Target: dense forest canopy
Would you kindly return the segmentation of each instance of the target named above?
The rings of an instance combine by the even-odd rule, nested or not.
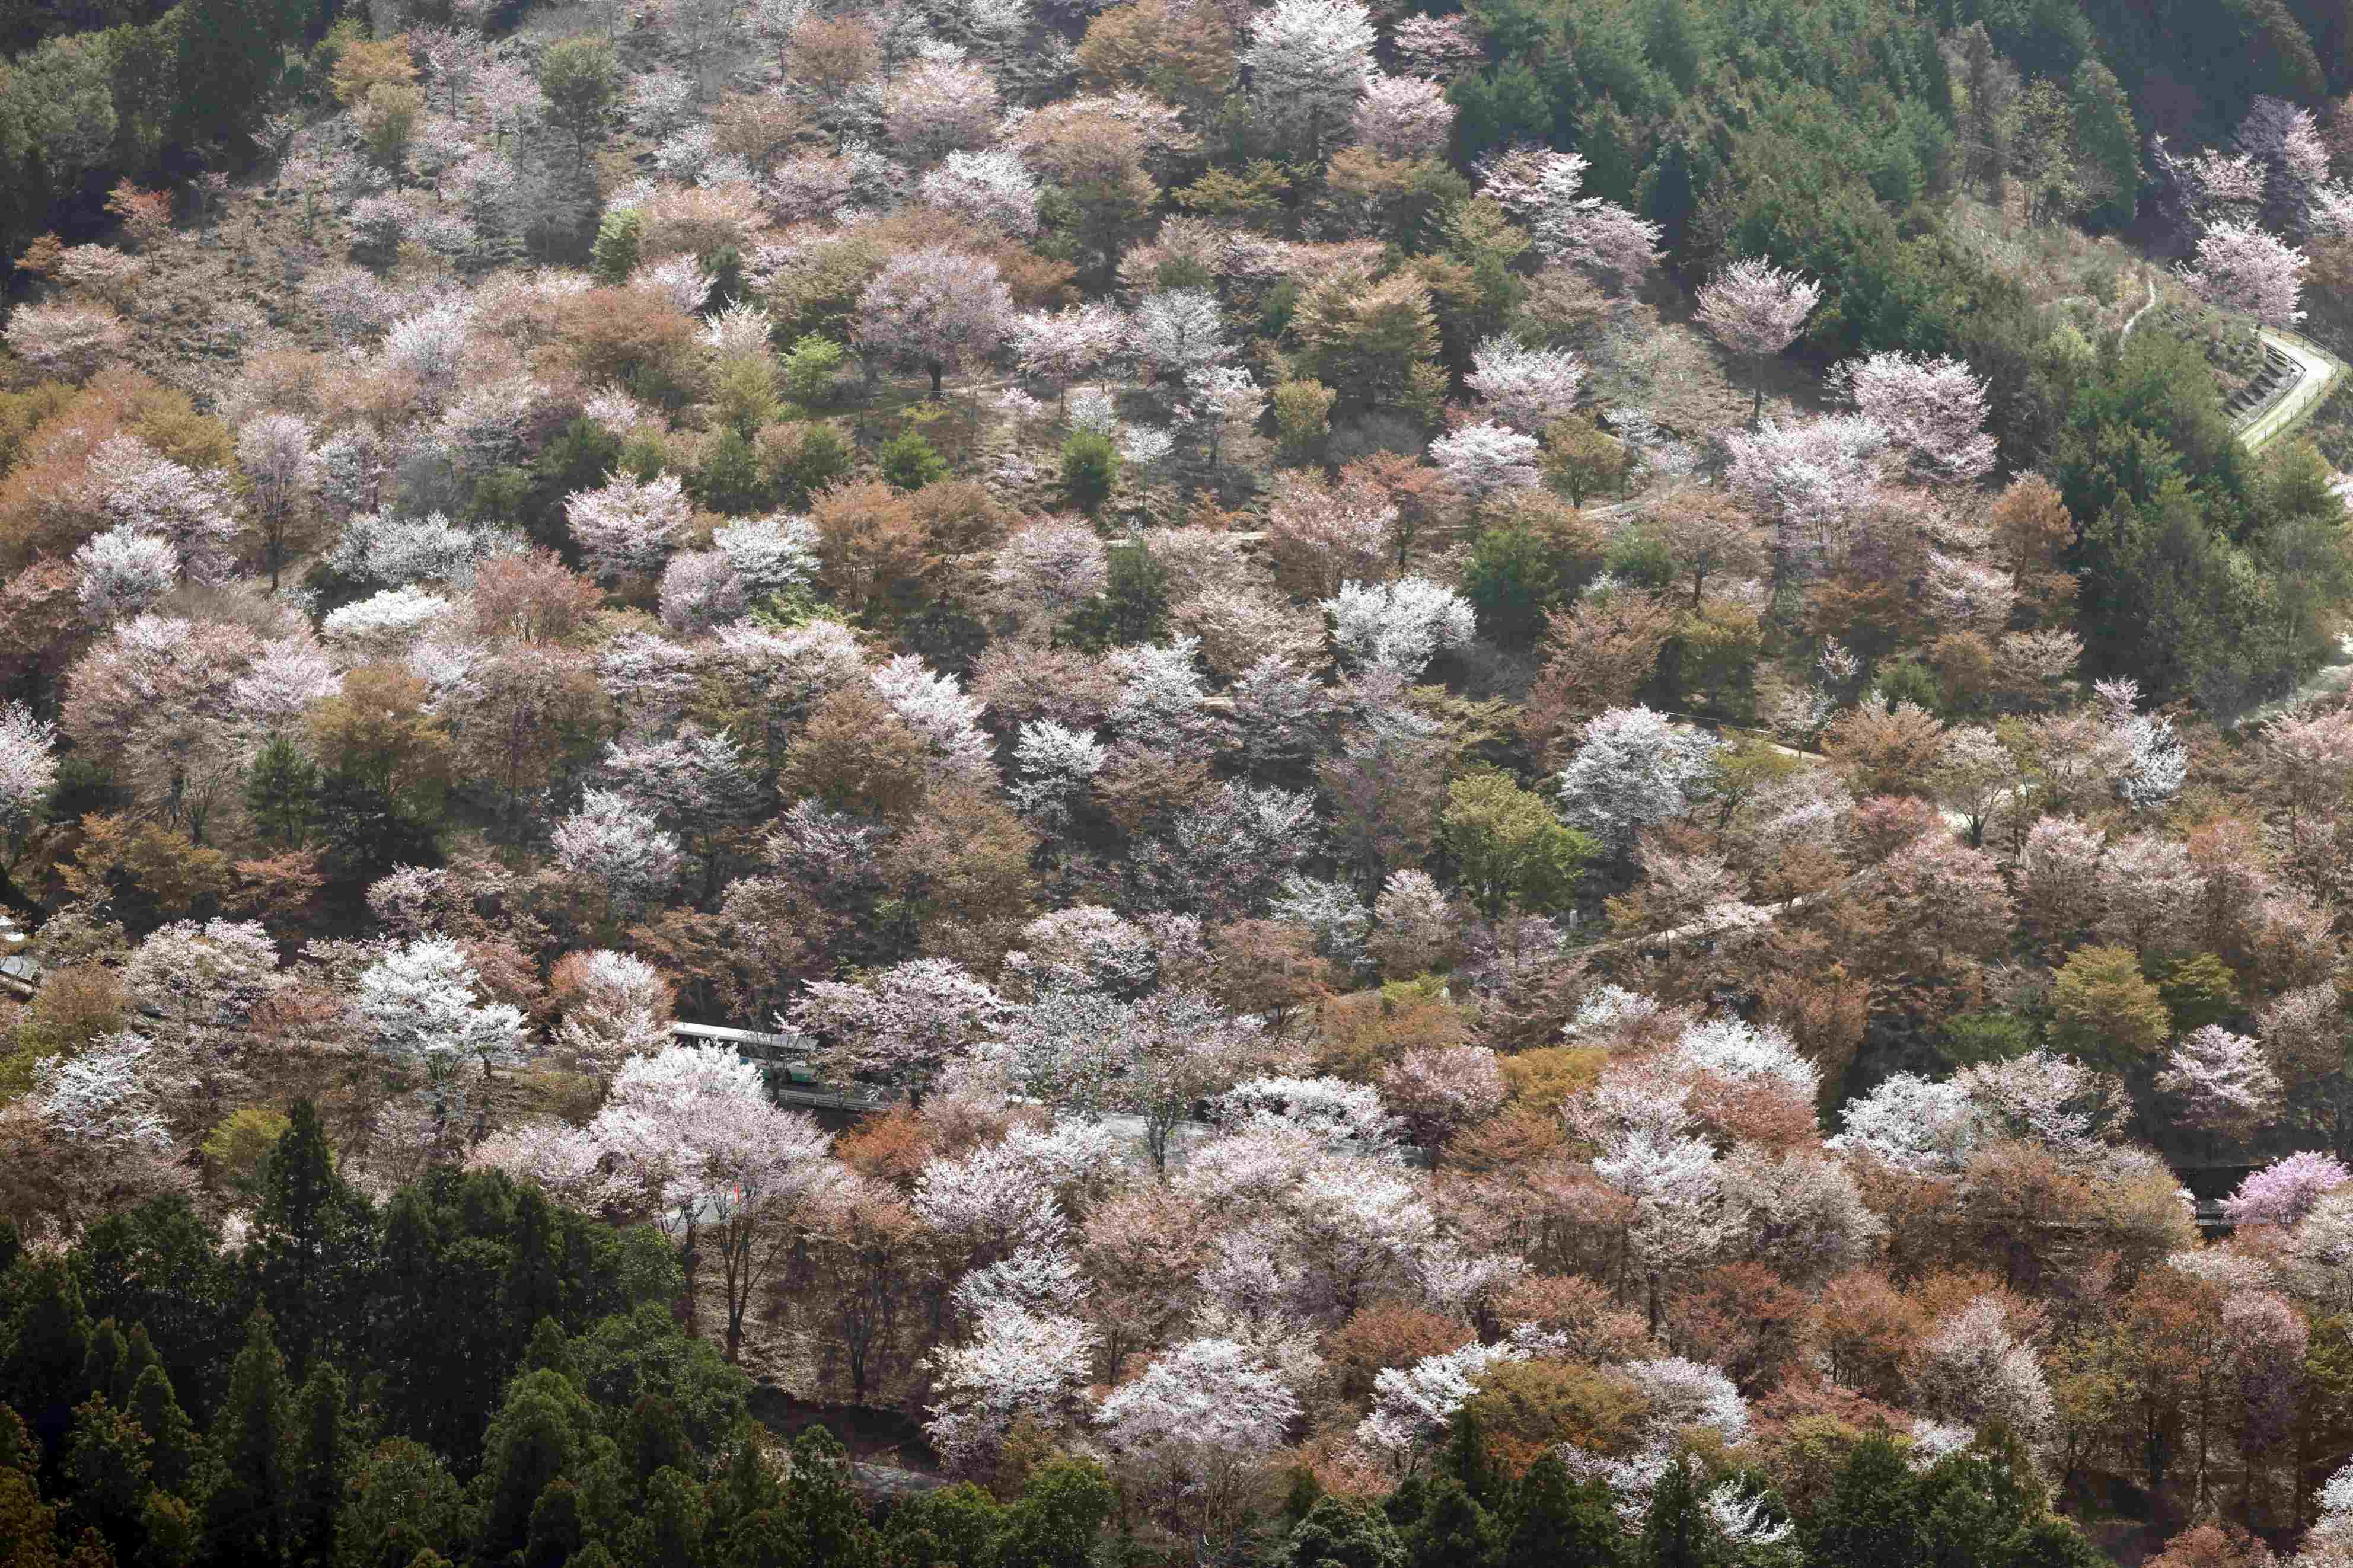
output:
[[[0,5],[0,1562],[97,1568],[1041,1568],[1218,1563],[1282,1568],[2274,1568],[2353,1562],[2353,16],[2339,0],[1481,0],[1459,11],[1345,0],[98,0]]]

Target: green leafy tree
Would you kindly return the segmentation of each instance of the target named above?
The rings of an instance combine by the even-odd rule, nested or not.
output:
[[[1378,1506],[1330,1497],[1320,1499],[1293,1530],[1279,1561],[1284,1568],[1406,1568],[1407,1552],[1395,1529]]]
[[[149,1488],[149,1439],[132,1415],[98,1397],[78,1406],[64,1470],[75,1521],[97,1530],[120,1556],[128,1556],[140,1542],[142,1505]]]
[[[1823,1568],[1883,1568],[1886,1563],[1920,1562],[1920,1532],[1912,1475],[1900,1452],[1887,1437],[1874,1435],[1857,1443],[1833,1478],[1829,1495],[1804,1519],[1802,1534],[1809,1562]]]
[[[948,465],[920,431],[906,430],[884,444],[877,452],[878,468],[886,480],[902,491],[915,491],[948,476]]]
[[[539,84],[549,124],[573,140],[576,161],[585,167],[589,143],[601,133],[620,90],[620,72],[613,47],[606,39],[583,37],[550,43],[541,56]]]
[[[1499,918],[1508,906],[1534,911],[1558,907],[1571,896],[1584,867],[1599,850],[1588,836],[1562,825],[1544,800],[1499,772],[1481,769],[1451,784],[1440,837],[1466,894],[1489,918]]]
[[[79,1287],[63,1258],[42,1255],[21,1264],[13,1284],[16,1304],[4,1352],[0,1352],[0,1387],[7,1403],[22,1414],[45,1451],[53,1455],[62,1450],[74,1405],[84,1396],[80,1378],[88,1358],[91,1329]]]
[[[625,283],[638,265],[644,226],[643,214],[633,206],[607,212],[601,219],[591,254],[591,271],[599,282],[609,287]]]
[[[2096,945],[2079,948],[2058,972],[2052,990],[2053,1039],[2063,1049],[2090,1063],[2116,1071],[2141,1067],[2165,1046],[2172,1022],[2160,990],[2143,975],[2137,956],[2128,947]]]
[[[1641,1560],[1645,1568],[1715,1568],[1723,1560],[1720,1539],[1702,1500],[1690,1461],[1680,1457],[1659,1479],[1644,1519],[1641,1545]]]
[[[169,1378],[161,1365],[150,1365],[140,1373],[131,1389],[127,1409],[148,1440],[147,1457],[153,1486],[178,1496],[191,1492],[201,1448],[193,1423],[178,1403]]]
[[[288,1467],[290,1488],[288,1509],[291,1562],[299,1568],[326,1568],[335,1561],[337,1515],[353,1462],[355,1443],[348,1412],[348,1390],[344,1376],[331,1364],[315,1365],[294,1396]]]
[[[1096,514],[1109,499],[1117,483],[1121,467],[1120,454],[1110,437],[1094,430],[1071,431],[1063,443],[1060,471],[1062,486],[1072,504],[1089,516]]]
[[[1004,1532],[997,1544],[999,1562],[1022,1563],[1027,1568],[1088,1568],[1100,1532],[1112,1515],[1118,1497],[1103,1467],[1089,1459],[1057,1458],[1031,1470],[1022,1498],[1006,1511]]]

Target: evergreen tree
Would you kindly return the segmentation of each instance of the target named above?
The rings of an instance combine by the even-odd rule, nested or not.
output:
[[[288,1448],[290,1414],[284,1362],[275,1343],[269,1312],[258,1307],[248,1321],[247,1342],[231,1366],[227,1395],[214,1421],[207,1443],[213,1486],[206,1502],[205,1532],[206,1554],[215,1562],[261,1564],[283,1562],[290,1539]]]
[[[189,1493],[199,1450],[195,1426],[175,1399],[171,1381],[162,1365],[150,1365],[141,1372],[129,1392],[128,1411],[149,1439],[150,1473],[155,1487],[178,1496]]]
[[[1915,1481],[1900,1452],[1885,1436],[1873,1436],[1857,1444],[1832,1480],[1830,1493],[1807,1519],[1806,1543],[1809,1560],[1823,1568],[1877,1568],[1891,1563],[1917,1563],[1922,1557]]]
[[[533,1506],[522,1559],[522,1568],[565,1568],[585,1543],[578,1489],[570,1480],[559,1478],[549,1485]]]
[[[510,1335],[511,1355],[519,1357],[526,1351],[541,1322],[560,1317],[564,1309],[556,1215],[541,1189],[533,1184],[518,1190],[510,1230],[512,1256],[501,1295],[501,1306]]]
[[[288,1127],[266,1162],[253,1240],[248,1248],[261,1304],[284,1324],[290,1362],[298,1373],[307,1368],[315,1354],[336,1355],[352,1346],[374,1254],[373,1215],[366,1200],[338,1175],[315,1108],[306,1100],[295,1102]]]
[[[675,1405],[659,1394],[642,1394],[629,1411],[626,1446],[633,1455],[633,1482],[641,1493],[657,1472],[667,1468],[684,1473],[692,1468],[691,1449]]]
[[[76,1405],[82,1395],[81,1381],[92,1332],[77,1280],[61,1257],[37,1256],[18,1270],[17,1298],[4,1355],[0,1357],[0,1394],[26,1418],[43,1452],[45,1471],[61,1455]]]
[[[1520,1479],[1500,1560],[1501,1568],[1556,1568],[1560,1564],[1574,1564],[1580,1568],[1618,1568],[1624,1560],[1624,1537],[1605,1489],[1596,1482],[1573,1483],[1556,1454],[1546,1452]]]
[[[248,811],[265,837],[290,847],[300,847],[307,835],[317,809],[319,784],[318,765],[283,733],[271,735],[257,754],[248,775],[245,796]]]
[[[1492,1516],[1474,1500],[1462,1483],[1450,1476],[1431,1487],[1420,1519],[1402,1534],[1411,1568],[1499,1568],[1502,1533]]]
[[[1710,1568],[1719,1560],[1713,1522],[1701,1500],[1690,1460],[1682,1455],[1669,1466],[1654,1489],[1642,1531],[1641,1557],[1644,1568]]]
[[[73,1433],[63,1468],[73,1517],[80,1524],[97,1530],[120,1555],[128,1557],[139,1542],[142,1506],[149,1489],[149,1442],[133,1417],[100,1397],[93,1397],[76,1409]]]
[[[112,1317],[102,1319],[91,1332],[82,1371],[81,1387],[90,1394],[120,1408],[129,1394],[128,1345]]]
[[[850,1485],[849,1462],[845,1448],[828,1428],[817,1426],[803,1433],[791,1445],[791,1472],[781,1513],[786,1535],[801,1543],[810,1563],[839,1564],[841,1568],[872,1568],[881,1562],[880,1543]]]
[[[221,1378],[243,1341],[249,1298],[237,1264],[221,1254],[212,1229],[185,1197],[155,1200],[99,1220],[87,1230],[69,1258],[84,1298],[94,1312],[130,1325],[132,1353],[158,1361],[168,1375],[170,1387],[193,1417],[206,1415],[219,1396]]]
[[[1087,1568],[1099,1532],[1112,1511],[1117,1496],[1103,1468],[1091,1460],[1060,1458],[1032,1470],[1021,1500],[1006,1511],[1005,1530],[998,1545],[1001,1561],[1042,1568]]]
[[[644,1506],[623,1536],[620,1555],[635,1568],[700,1568],[709,1517],[697,1487],[679,1469],[664,1468],[656,1471],[646,1487]]]
[[[496,1558],[525,1546],[534,1505],[545,1489],[561,1475],[579,1482],[611,1444],[596,1436],[597,1413],[571,1382],[553,1371],[533,1371],[517,1377],[485,1437],[482,1470],[477,1483],[483,1500],[480,1540],[485,1552]]]
[[[534,1326],[518,1369],[518,1373],[544,1370],[554,1372],[568,1380],[576,1380],[577,1373],[569,1342],[561,1327],[553,1317],[542,1316]]]
[[[334,1366],[316,1365],[295,1395],[290,1460],[290,1496],[289,1501],[291,1560],[300,1568],[327,1568],[335,1559],[335,1521],[353,1458],[347,1415],[347,1384]]]
[[[1405,1568],[1406,1550],[1387,1517],[1375,1506],[1328,1497],[1320,1500],[1293,1531],[1282,1557],[1282,1568]]]

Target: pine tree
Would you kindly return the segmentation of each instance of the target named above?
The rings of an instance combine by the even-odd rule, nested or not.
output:
[[[1294,1530],[1281,1560],[1284,1568],[1322,1568],[1328,1563],[1335,1568],[1404,1568],[1407,1555],[1395,1530],[1378,1508],[1327,1496],[1316,1503]]]
[[[511,1336],[512,1354],[521,1358],[536,1338],[540,1323],[559,1318],[564,1309],[555,1215],[540,1188],[528,1185],[517,1192],[511,1234],[512,1257],[501,1293],[501,1308]]]
[[[247,1342],[232,1364],[227,1397],[214,1422],[208,1443],[215,1484],[206,1504],[205,1532],[207,1555],[218,1563],[275,1563],[283,1560],[289,1539],[288,1395],[284,1362],[274,1341],[272,1321],[267,1310],[257,1308],[248,1321]]]
[[[65,1463],[65,1478],[75,1521],[99,1531],[118,1552],[126,1554],[137,1542],[142,1503],[149,1489],[149,1442],[134,1419],[100,1397],[93,1397],[76,1409],[74,1432]]]
[[[335,1520],[353,1457],[346,1409],[348,1394],[345,1379],[333,1366],[321,1363],[305,1381],[295,1396],[290,1469],[292,1488],[289,1508],[292,1561],[302,1568],[325,1568],[335,1557]]]
[[[1460,1482],[1449,1476],[1431,1488],[1420,1520],[1404,1532],[1404,1542],[1411,1568],[1500,1568],[1501,1532],[1493,1519]]]
[[[623,1537],[622,1556],[636,1568],[698,1568],[702,1560],[702,1545],[709,1520],[702,1497],[693,1483],[680,1470],[665,1468],[656,1471],[647,1485],[644,1508]],[[829,1559],[814,1555],[812,1563],[831,1563]]]
[[[1917,1507],[1913,1477],[1894,1445],[1883,1436],[1872,1436],[1856,1445],[1832,1481],[1830,1495],[1809,1517],[1808,1560],[1825,1568],[1873,1568],[1889,1563],[1918,1561],[1921,1553]]]
[[[480,1542],[486,1555],[497,1558],[525,1546],[533,1509],[543,1491],[560,1475],[580,1481],[597,1454],[596,1411],[569,1380],[552,1371],[533,1371],[516,1378],[485,1437],[480,1485],[485,1500]]]
[[[161,1363],[144,1322],[133,1324],[126,1343],[124,1357],[120,1373],[122,1392],[116,1403],[127,1405],[142,1374],[150,1368],[161,1368]]]
[[[522,1558],[522,1568],[563,1568],[580,1550],[585,1539],[578,1489],[571,1481],[560,1478],[548,1486],[533,1507]]]

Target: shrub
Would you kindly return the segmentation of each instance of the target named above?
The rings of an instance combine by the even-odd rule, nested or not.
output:
[[[1110,437],[1094,431],[1073,431],[1064,441],[1061,466],[1061,482],[1071,503],[1089,515],[1097,513],[1113,492],[1119,475],[1122,458]]]
[[[883,445],[878,453],[878,465],[885,479],[902,491],[914,491],[947,476],[947,463],[921,434],[912,430],[903,432]]]

